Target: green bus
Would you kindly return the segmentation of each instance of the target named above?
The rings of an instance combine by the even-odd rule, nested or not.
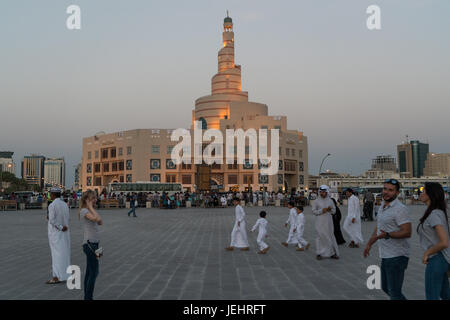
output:
[[[185,191],[180,183],[170,183],[148,182],[122,183],[114,182],[109,184],[107,189],[108,193],[120,194],[121,193],[127,194],[128,193],[137,193],[141,192],[148,193],[152,192],[153,193],[158,192],[160,193],[165,192],[170,195],[179,192],[183,192]]]

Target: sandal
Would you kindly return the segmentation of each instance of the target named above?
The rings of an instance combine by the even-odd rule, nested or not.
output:
[[[339,259],[339,255],[338,257],[336,254],[330,257],[332,259],[337,259],[335,260]]]
[[[60,281],[55,279],[51,279],[47,281],[46,284],[57,284],[62,282]]]

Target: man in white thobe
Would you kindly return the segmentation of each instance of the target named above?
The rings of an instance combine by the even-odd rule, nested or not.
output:
[[[290,244],[297,244],[298,242],[294,234],[295,223],[296,219],[297,213],[296,209],[294,208],[294,204],[291,200],[288,205],[289,211],[289,215],[288,219],[285,224],[285,228],[286,227],[290,224],[290,228],[287,240],[284,242],[282,242],[282,245],[286,247]]]
[[[235,248],[241,248],[242,251],[248,251],[249,249],[248,241],[247,237],[245,217],[245,212],[240,204],[240,200],[238,198],[234,198],[233,203],[235,206],[235,224],[231,234],[231,242],[230,246],[225,249],[229,251]]]
[[[351,239],[350,248],[359,248],[359,244],[363,243],[363,237],[361,231],[361,222],[360,203],[359,199],[353,194],[353,190],[349,187],[346,191],[346,195],[348,200],[348,213],[343,225],[344,231],[348,234]]]
[[[52,272],[53,278],[47,281],[47,284],[55,284],[67,280],[70,275],[66,272],[67,268],[70,264],[70,234],[68,229],[69,223],[69,209],[66,203],[60,199],[61,191],[59,188],[52,188],[50,194],[52,201],[48,208],[48,235],[51,252],[52,262]]]
[[[333,259],[339,259],[339,255],[338,246],[334,234],[334,228],[331,214],[335,214],[336,210],[334,204],[329,195],[329,187],[323,184],[319,189],[319,195],[312,205],[312,213],[316,216],[315,225],[317,233],[316,244],[316,257],[319,261],[324,257],[329,257]]]

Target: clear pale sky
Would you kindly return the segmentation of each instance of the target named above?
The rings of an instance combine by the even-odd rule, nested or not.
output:
[[[210,80],[217,70],[217,52],[220,48],[223,19],[228,8],[234,23],[236,55],[236,63],[242,65],[243,89],[249,92],[249,100],[268,104],[270,115],[287,115],[289,129],[301,130],[308,136],[310,174],[317,174],[322,157],[328,152],[332,154],[325,162],[324,169],[359,174],[371,167],[371,159],[380,154],[396,155],[396,145],[404,140],[406,135],[430,143],[430,152],[449,153],[450,121],[450,0],[362,0],[330,1],[200,0],[185,1],[113,0],[41,0],[37,1],[3,0],[0,4],[0,150],[15,151],[14,159],[20,176],[20,162],[26,154],[39,153],[49,157],[65,157],[67,164],[67,186],[71,187],[75,165],[80,161],[82,137],[91,136],[100,131],[111,132],[140,128],[176,128],[189,126],[195,99],[210,93]],[[74,3],[81,7],[82,30],[72,32],[66,28],[66,7]],[[381,7],[381,31],[369,31],[366,26],[366,7],[375,3]]]

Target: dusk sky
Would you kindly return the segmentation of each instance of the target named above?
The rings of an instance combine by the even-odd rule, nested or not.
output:
[[[302,130],[309,140],[309,174],[317,174],[322,157],[328,152],[332,154],[323,166],[333,171],[360,174],[370,168],[371,159],[382,154],[396,155],[396,145],[405,140],[405,135],[430,144],[430,152],[450,153],[450,1],[446,0],[328,0],[293,1],[237,0],[194,0],[190,1],[112,0],[2,0],[0,4],[0,104],[1,111],[0,151],[13,151],[18,175],[23,156],[33,153],[66,159],[66,185],[72,187],[75,165],[80,162],[83,137],[91,136],[100,131],[113,132],[141,128],[177,128],[190,126],[195,99],[210,93],[210,79],[217,71],[217,53],[221,46],[223,20],[228,9],[234,22],[236,63],[242,65],[242,89],[249,92],[249,100],[267,104],[271,115],[287,115],[289,129]],[[373,3],[381,7],[381,30],[371,31],[366,28],[366,8]],[[81,6],[81,30],[67,30],[66,25],[66,8],[72,4]]]

